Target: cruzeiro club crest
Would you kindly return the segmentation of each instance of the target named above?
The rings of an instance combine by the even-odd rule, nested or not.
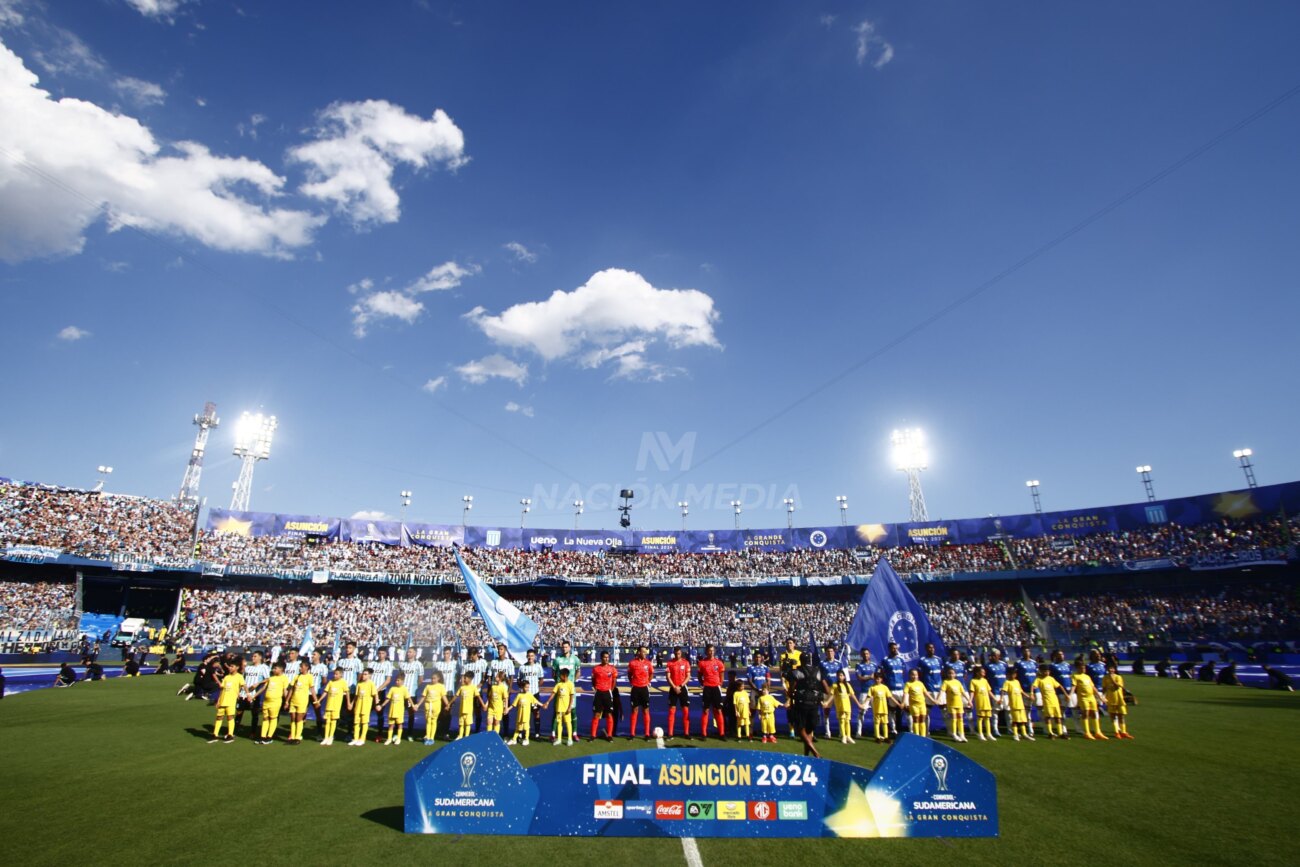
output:
[[[903,610],[898,610],[893,613],[888,622],[888,641],[897,644],[900,657],[906,661],[918,658],[920,652],[917,625],[911,613]]]
[[[828,540],[827,534],[821,530],[814,530],[809,537],[809,541],[812,546],[817,548],[821,548],[825,546]]]

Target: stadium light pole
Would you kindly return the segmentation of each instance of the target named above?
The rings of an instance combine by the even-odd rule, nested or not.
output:
[[[1140,465],[1136,467],[1136,471],[1141,476],[1148,502],[1153,502],[1156,498],[1154,491],[1151,474],[1152,468],[1150,465]]]
[[[405,520],[405,515],[406,509],[411,505],[412,493],[410,490],[402,490],[400,493],[403,520]]]
[[[1041,500],[1039,490],[1040,482],[1037,480],[1030,480],[1025,483],[1030,490],[1032,497],[1036,514],[1042,515]]]
[[[579,499],[574,501],[573,505],[575,510],[574,515],[574,526],[576,532],[578,530],[579,518],[583,513],[584,509],[584,501]]]
[[[783,498],[783,504],[785,505],[787,514],[787,528],[792,530],[793,520],[793,514],[795,510],[795,503],[793,499],[789,498]]]
[[[740,529],[740,516],[742,512],[742,503],[738,500],[729,501],[734,511],[735,529]]]
[[[847,511],[848,505],[847,500],[847,496],[843,495],[837,495],[835,498],[839,507],[842,527],[847,524]]]
[[[107,480],[107,476],[111,475],[113,471],[113,467],[104,465],[98,465],[97,472],[101,475],[93,489],[93,492],[97,493],[103,490]]]
[[[1254,466],[1250,459],[1253,454],[1252,449],[1248,448],[1233,450],[1233,457],[1238,459],[1247,481],[1248,487],[1253,489],[1257,487],[1257,483],[1254,471]]]
[[[179,504],[186,508],[195,509],[200,505],[199,488],[203,462],[210,431],[220,426],[220,421],[216,414],[215,404],[209,401],[205,403],[204,412],[193,416],[193,424],[199,428],[179,491],[177,499]]]
[[[473,495],[464,495],[462,498],[463,507],[462,512],[462,528],[464,529],[467,524],[467,517],[469,512],[473,506]]]
[[[893,466],[907,475],[909,486],[909,501],[911,522],[928,522],[928,513],[920,479],[920,472],[928,468],[928,455],[925,445],[924,432],[919,428],[895,429],[891,435]]]
[[[243,412],[236,426],[233,454],[241,459],[240,472],[233,491],[231,511],[249,511],[253,473],[257,462],[269,459],[273,437],[278,426],[277,417]]]
[[[684,501],[679,501],[677,504],[681,511],[682,523],[682,531],[685,532],[686,528],[686,518],[689,513],[688,502]]]
[[[519,501],[522,508],[521,513],[520,525],[521,529],[524,527],[526,515],[530,512],[531,502],[532,502],[530,498],[523,498]]]

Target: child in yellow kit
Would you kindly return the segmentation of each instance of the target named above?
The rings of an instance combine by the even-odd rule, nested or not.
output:
[[[904,684],[903,695],[911,722],[911,732],[923,737],[928,737],[928,724],[929,716],[927,704],[931,697],[921,677],[919,669],[914,668],[909,671],[909,680]]]
[[[1007,707],[1010,715],[1014,741],[1020,741],[1022,732],[1030,740],[1034,740],[1033,733],[1029,730],[1026,699],[1023,687],[1018,678],[1018,673],[1014,668],[1007,671],[1007,680],[1001,691],[1007,698]]]
[[[456,695],[459,729],[458,739],[468,737],[472,732],[474,708],[476,704],[483,709],[485,705],[473,682],[473,674],[466,673],[462,678],[462,684],[458,689]]]
[[[310,662],[302,659],[291,683],[289,697],[290,730],[287,742],[293,744],[301,743],[302,735],[309,704],[316,698],[313,694],[314,679],[310,672]]]
[[[737,740],[744,739],[752,741],[751,725],[752,715],[750,693],[745,689],[737,689],[733,696],[733,703],[735,715]]]
[[[487,705],[488,725],[488,731],[499,734],[506,714],[509,697],[509,686],[505,670],[497,672],[496,678],[489,688],[489,696]]]
[[[238,660],[226,664],[226,675],[220,679],[220,691],[216,708],[216,722],[214,726],[214,737],[208,743],[226,742],[233,743],[238,702],[245,680],[239,670]],[[228,722],[228,732],[223,738],[220,733],[223,722]]]
[[[553,743],[556,747],[565,741],[569,747],[573,745],[573,724],[569,713],[573,708],[575,692],[575,686],[569,679],[569,670],[565,668],[559,671],[559,679],[555,684],[551,694],[543,708],[549,708],[552,703],[556,703],[555,720],[555,726],[556,736]],[[566,726],[568,730],[567,742],[564,736]]]
[[[1081,716],[1085,738],[1093,740],[1109,740],[1102,732],[1099,715],[1099,707],[1097,690],[1086,670],[1083,661],[1078,661],[1071,679],[1070,694],[1077,696],[1077,706]]]
[[[400,671],[393,675],[393,684],[388,690],[384,701],[378,709],[382,713],[387,707],[387,739],[384,745],[400,745],[407,707],[410,702],[410,696],[408,688],[404,684],[405,673]]]
[[[522,746],[530,745],[529,737],[530,733],[532,716],[534,708],[540,706],[540,700],[530,692],[528,681],[524,680],[520,684],[521,690],[510,707],[516,711],[516,723],[514,736],[509,743],[513,745],[520,743],[520,737],[522,734]]]
[[[943,678],[940,689],[940,695],[944,700],[950,733],[955,741],[963,742],[967,741],[964,731],[964,713],[968,698],[966,691],[960,681],[956,679],[954,670],[950,667],[945,667],[942,671]]]
[[[1113,723],[1116,739],[1134,739],[1127,729],[1127,705],[1124,686],[1124,679],[1119,673],[1116,665],[1110,663],[1107,667],[1107,673],[1103,680],[1103,690],[1108,711]]]
[[[776,733],[775,712],[780,705],[780,701],[775,696],[771,695],[769,685],[764,682],[757,703],[759,713],[761,732],[761,742],[766,743],[773,743],[777,742]]]
[[[985,675],[985,670],[983,666],[975,666],[969,688],[976,719],[978,737],[982,740],[990,740],[995,739],[992,729],[993,699],[993,690]]]
[[[1039,667],[1039,675],[1035,683],[1034,690],[1041,703],[1042,714],[1048,734],[1051,739],[1070,739],[1064,724],[1064,717],[1057,691],[1065,688],[1053,675],[1053,670],[1051,666],[1044,664]]]
[[[335,668],[331,674],[331,680],[326,683],[322,691],[322,698],[325,706],[324,710],[325,730],[321,744],[328,747],[332,744],[344,703],[348,698],[348,686],[343,677],[343,668]],[[316,703],[320,705],[320,698]]]
[[[871,708],[874,724],[875,742],[884,743],[889,737],[889,706],[891,702],[902,708],[903,704],[893,697],[892,692],[883,682],[883,677],[878,671],[873,677],[873,684],[868,691],[868,702]]]
[[[423,689],[421,697],[415,704],[414,709],[418,712],[422,705],[425,713],[426,725],[424,745],[431,745],[435,742],[438,720],[443,710],[449,709],[450,704],[446,697],[447,692],[440,673],[435,671],[431,675],[430,683]]]
[[[370,723],[370,715],[374,707],[378,693],[376,685],[372,679],[373,669],[367,668],[360,673],[355,692],[349,702],[349,707],[353,713],[354,739],[349,742],[349,746],[364,746]]]
[[[837,674],[836,682],[831,686],[831,695],[823,705],[828,708],[833,705],[839,722],[841,742],[845,744],[855,743],[850,734],[851,709],[857,701],[846,670],[842,669]]]
[[[282,662],[277,661],[272,667],[272,675],[265,680],[254,689],[249,701],[253,700],[260,694],[262,699],[260,740],[253,741],[261,746],[272,743],[289,684]]]

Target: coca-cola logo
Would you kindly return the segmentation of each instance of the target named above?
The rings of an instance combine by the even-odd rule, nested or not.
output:
[[[684,819],[685,805],[683,801],[657,801],[655,804],[655,819]]]

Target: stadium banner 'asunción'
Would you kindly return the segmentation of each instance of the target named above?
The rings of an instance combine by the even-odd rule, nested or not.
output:
[[[579,757],[524,768],[496,734],[483,733],[445,745],[409,769],[405,781],[405,829],[407,833],[560,836],[651,837],[993,837],[999,835],[996,786],[993,774],[957,751],[929,739],[903,733],[873,771],[841,762],[749,750],[723,749],[643,749]]]
[[[477,548],[603,552],[619,548],[643,551],[692,553],[834,549],[872,545],[885,548],[913,545],[970,544],[1001,538],[1029,538],[1044,535],[1075,536],[1101,532],[1131,531],[1169,523],[1187,526],[1223,520],[1300,513],[1300,482],[1160,501],[1067,511],[914,523],[737,530],[610,530],[586,531],[424,524],[236,511],[214,508],[208,512],[207,527],[210,531],[248,536],[290,536],[402,545],[447,546],[458,543]]]

